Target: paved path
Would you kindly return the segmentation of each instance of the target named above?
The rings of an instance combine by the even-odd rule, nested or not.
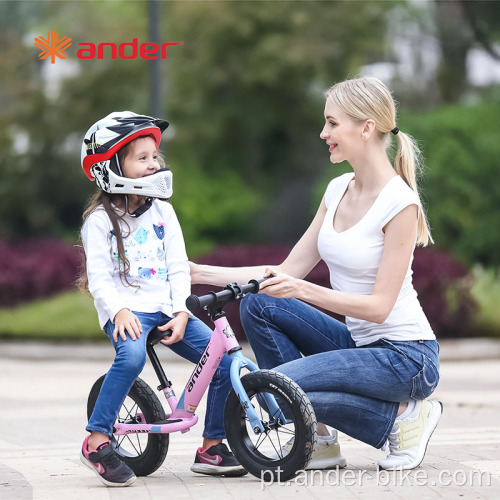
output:
[[[15,356],[0,344],[0,500],[37,500],[166,499],[179,500],[196,498],[226,500],[305,498],[366,499],[500,499],[500,359],[443,362],[440,384],[435,394],[444,404],[445,410],[441,422],[432,439],[423,465],[410,473],[377,473],[375,462],[385,454],[344,435],[340,437],[343,453],[348,461],[348,467],[338,474],[322,472],[300,476],[289,484],[266,485],[253,476],[221,479],[193,474],[189,470],[196,448],[201,441],[201,423],[186,434],[172,435],[169,453],[163,466],[151,476],[139,479],[129,488],[106,488],[79,462],[78,453],[84,435],[86,398],[93,381],[108,369],[111,359],[111,348],[106,345],[99,347],[99,353],[87,345],[84,358],[77,355],[78,345],[69,350],[53,349],[56,359],[42,359],[38,356]],[[168,375],[178,389],[190,374],[192,365],[162,353]],[[156,383],[152,369],[148,363],[142,377],[155,387]],[[109,353],[107,361],[101,351]]]

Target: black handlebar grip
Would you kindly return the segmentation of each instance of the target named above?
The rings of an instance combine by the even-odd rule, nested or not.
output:
[[[262,282],[257,280],[253,279],[248,282],[248,285],[243,286],[244,293],[258,293],[260,288],[260,283]]]
[[[199,309],[224,301],[229,301],[238,298],[247,293],[258,293],[260,288],[260,283],[274,276],[273,274],[267,278],[260,280],[251,279],[247,285],[240,286],[235,283],[230,285],[220,292],[216,293],[214,292],[210,292],[206,295],[199,297],[193,294],[186,299],[186,306],[191,313],[195,315]]]
[[[196,312],[200,309],[201,305],[200,301],[198,296],[197,296],[193,294],[186,299],[186,306],[192,314],[196,314]]]
[[[277,275],[272,274],[267,277],[261,279],[256,282],[259,284],[259,288],[260,288],[260,284],[270,279],[275,277]],[[254,281],[256,280],[251,280]]]

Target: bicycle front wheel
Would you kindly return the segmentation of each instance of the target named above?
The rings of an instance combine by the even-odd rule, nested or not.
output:
[[[229,393],[226,403],[224,418],[225,429],[228,442],[232,451],[243,467],[258,478],[266,478],[265,472],[272,474],[276,481],[285,481],[294,477],[299,470],[303,470],[310,461],[316,437],[316,418],[313,408],[306,395],[298,385],[285,375],[269,370],[258,370],[247,374],[241,378],[242,384],[264,428],[264,432],[256,435],[234,390]],[[282,413],[286,417],[285,421],[269,411],[265,399],[265,394],[274,397]]]
[[[165,460],[169,444],[169,434],[132,433],[127,435],[111,436],[111,443],[117,454],[134,472],[138,476],[146,476],[157,470]],[[124,402],[121,407],[116,421],[122,423],[137,424],[142,423],[140,415],[142,414],[147,423],[151,423],[165,420],[165,412],[158,398],[149,386],[142,379],[136,378]],[[87,413],[89,420],[92,413],[105,376],[104,375],[95,382],[90,392],[87,405]]]

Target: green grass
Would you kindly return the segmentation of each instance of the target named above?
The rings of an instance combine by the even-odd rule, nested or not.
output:
[[[476,326],[481,335],[500,337],[500,270],[496,270],[491,268],[484,268],[480,266],[475,266],[472,271],[474,279],[474,283],[471,290],[473,296],[479,304],[479,310],[476,316]]]
[[[78,291],[70,291],[45,299],[38,300],[9,309],[0,309],[0,339],[8,339],[25,340],[30,339],[58,341],[106,340],[106,336],[99,326],[96,311],[94,307],[92,298]]]

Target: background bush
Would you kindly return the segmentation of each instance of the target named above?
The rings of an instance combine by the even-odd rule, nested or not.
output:
[[[0,241],[0,307],[8,307],[39,298],[47,298],[61,291],[73,289],[80,263],[80,249],[57,240],[45,239],[16,241]],[[425,249],[417,248],[413,264],[414,282],[421,303],[437,336],[442,337],[461,337],[487,333],[483,327],[478,331],[473,327],[477,304],[471,293],[472,279],[465,267],[446,252],[431,248]],[[250,246],[223,246],[199,259],[199,263],[233,267],[269,264],[276,265],[282,262],[290,252],[291,246]],[[65,311],[60,320],[69,324],[57,326],[62,333],[57,335],[63,337],[65,331],[80,338],[93,336],[96,332],[84,332],[89,323],[79,321],[77,328],[73,323],[79,312],[71,313],[71,303],[75,303],[75,310],[87,305],[88,299],[68,298],[58,300],[49,307],[58,308]],[[307,277],[308,281],[330,288],[328,268],[321,261]],[[244,338],[239,316],[239,303],[230,303],[225,309],[228,318],[239,339]],[[198,296],[218,288],[208,285],[193,285],[192,290]],[[38,303],[33,311],[36,316],[42,315],[43,304]],[[210,320],[201,312],[199,317],[212,327]],[[8,331],[0,327],[0,333],[12,333],[12,323]],[[341,316],[326,312],[342,320]],[[32,337],[36,332],[25,332]],[[97,317],[91,320],[97,325]],[[28,326],[28,331],[34,327]]]
[[[29,301],[38,298],[51,296],[57,292],[69,289],[73,287],[80,262],[80,254],[77,248],[55,239],[27,239],[29,240],[10,241],[0,240],[0,307],[13,306],[21,302]]]

